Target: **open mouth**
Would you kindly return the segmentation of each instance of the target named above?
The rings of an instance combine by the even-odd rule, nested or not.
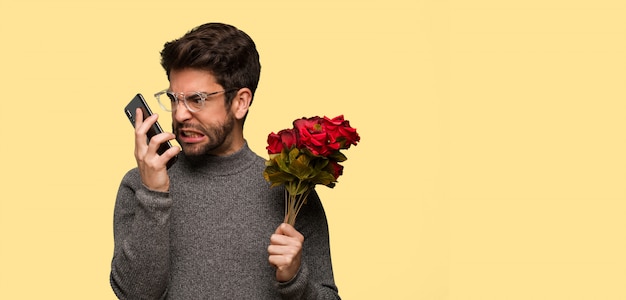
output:
[[[188,137],[192,138],[201,137],[204,135],[202,134],[197,132],[191,131],[181,131],[181,135],[185,137]]]
[[[183,141],[181,142],[190,143],[195,143],[200,141],[204,139],[205,135],[202,133],[198,131],[187,129],[182,129],[180,130],[179,131],[179,138]]]

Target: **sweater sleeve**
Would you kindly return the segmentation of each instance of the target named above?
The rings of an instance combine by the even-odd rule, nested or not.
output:
[[[113,291],[119,299],[162,299],[166,292],[169,278],[170,258],[170,223],[169,219],[172,202],[168,193],[157,192],[148,190],[142,183],[138,171],[134,169],[127,173],[123,179],[117,194],[114,215],[114,253],[111,266],[110,280]]]
[[[309,196],[305,205],[296,220],[296,229],[304,235],[305,239],[303,246],[301,265],[297,275],[290,281],[283,283],[277,283],[277,288],[283,299],[340,299],[337,288],[334,281],[330,252],[329,233],[327,221],[324,210],[317,194],[313,191]]]

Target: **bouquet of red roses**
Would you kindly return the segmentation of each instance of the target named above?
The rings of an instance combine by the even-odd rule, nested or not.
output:
[[[338,178],[343,172],[343,166],[338,164],[348,159],[340,150],[347,149],[352,145],[356,145],[360,138],[355,128],[350,127],[349,122],[341,115],[332,119],[325,117],[321,118],[317,116],[309,118],[303,118],[295,120],[291,129],[284,129],[276,133],[269,133],[267,148],[269,155],[263,175],[266,180],[270,182],[272,187],[284,184],[286,193],[285,218],[284,222],[294,225],[296,217],[310,192],[314,189],[315,185],[320,184],[333,188]]]

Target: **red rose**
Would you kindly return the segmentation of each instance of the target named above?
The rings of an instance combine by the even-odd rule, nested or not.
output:
[[[267,138],[268,146],[265,148],[267,149],[269,154],[274,154],[279,153],[283,150],[283,145],[278,134],[271,132],[268,136],[268,140]]]
[[[348,149],[352,145],[356,145],[360,138],[355,128],[350,127],[349,121],[344,120],[343,114],[332,119],[324,117],[323,123],[328,135],[330,143],[336,143],[341,144],[339,148],[344,149]]]
[[[297,147],[302,149],[303,148],[310,150],[313,155],[320,156],[327,156],[334,150],[328,144],[328,137],[324,127],[322,125],[323,118],[317,117],[303,118],[293,121],[294,128],[298,135]]]
[[[280,131],[276,134],[272,132],[268,137],[268,145],[266,148],[269,154],[275,154],[280,153],[284,148],[289,149],[296,144],[297,140],[296,133],[291,129],[285,129]]]
[[[297,144],[297,138],[296,133],[294,130],[290,129],[286,129],[282,130],[278,133],[285,148],[289,149],[293,147],[293,146]]]
[[[336,181],[340,175],[341,176],[343,173],[343,166],[336,162],[331,160],[329,163],[329,165],[332,171],[332,174],[334,177]]]

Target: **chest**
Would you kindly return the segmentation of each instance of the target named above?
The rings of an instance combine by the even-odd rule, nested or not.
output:
[[[282,221],[284,213],[284,196],[282,191],[277,188],[270,188],[263,178],[249,178],[245,180],[222,177],[216,178],[198,178],[188,179],[184,182],[179,182],[173,179],[171,193],[173,204],[171,215],[171,240],[174,248],[184,251],[195,249],[200,252],[223,251],[236,251],[249,247],[265,251],[269,238],[276,228]]]

